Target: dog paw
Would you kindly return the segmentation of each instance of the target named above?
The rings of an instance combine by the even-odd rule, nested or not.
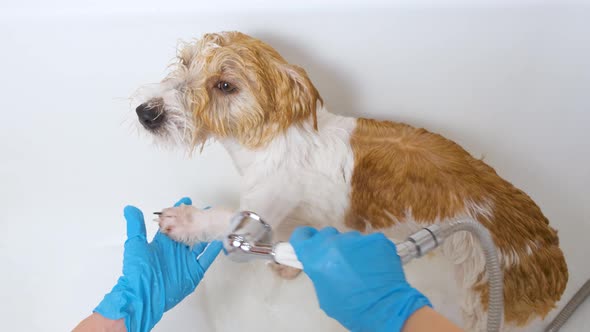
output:
[[[190,205],[179,205],[181,206],[164,209],[156,220],[159,224],[161,232],[176,241],[184,243],[188,245],[192,245],[198,242],[208,242],[222,239],[227,231],[229,223],[232,213],[227,210],[216,208],[206,210],[202,210]]]
[[[156,220],[158,223],[160,228],[160,232],[166,235],[176,241],[188,244],[193,244],[199,240],[199,227],[197,227],[199,210],[189,205],[179,205],[181,206],[168,208],[164,209]]]
[[[284,279],[289,280],[295,279],[302,271],[302,270],[288,266],[279,264],[274,262],[270,262],[269,265],[270,269],[278,276]]]

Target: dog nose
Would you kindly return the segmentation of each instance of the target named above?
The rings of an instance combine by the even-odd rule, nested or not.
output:
[[[136,112],[139,120],[142,125],[147,129],[155,129],[160,126],[163,122],[165,116],[163,111],[163,107],[158,105],[150,105],[147,103],[143,103],[136,108]]]

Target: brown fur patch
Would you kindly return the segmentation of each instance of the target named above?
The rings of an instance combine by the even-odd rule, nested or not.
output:
[[[518,264],[504,270],[505,319],[518,325],[526,324],[534,315],[544,316],[553,308],[565,289],[568,278],[566,262],[560,249],[556,231],[548,225],[548,221],[529,196],[498,176],[494,170],[480,160],[474,158],[457,144],[439,135],[399,123],[359,119],[351,140],[355,161],[351,187],[351,206],[346,215],[345,223],[350,227],[363,231],[369,226],[379,230],[405,221],[409,212],[415,221],[428,224],[463,214],[469,207],[464,203],[469,202],[490,207],[491,216],[477,215],[477,220],[489,229],[498,248],[504,253],[517,253],[519,260]],[[481,293],[482,303],[487,306],[487,284],[480,283],[474,286],[475,290]],[[527,253],[527,245],[532,249],[531,254]]]

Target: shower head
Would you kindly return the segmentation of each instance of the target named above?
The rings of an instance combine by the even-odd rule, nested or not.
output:
[[[239,261],[249,260],[253,256],[262,256],[271,254],[273,247],[269,244],[272,237],[272,228],[255,213],[248,211],[242,211],[232,217],[230,224],[230,229],[229,233],[224,240],[224,247],[228,255],[233,259]]]
[[[227,254],[232,260],[240,262],[248,261],[255,258],[261,258],[275,261],[277,263],[290,266],[295,268],[302,269],[302,265],[298,260],[292,246],[286,242],[271,243],[272,235],[272,229],[258,214],[248,211],[242,211],[235,215],[230,222],[230,230],[223,242]]]

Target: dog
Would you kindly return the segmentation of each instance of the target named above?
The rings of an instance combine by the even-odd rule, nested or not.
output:
[[[328,112],[319,93],[303,69],[288,62],[270,46],[259,40],[239,32],[210,33],[180,47],[174,69],[155,89],[145,94],[136,111],[140,124],[160,142],[166,142],[192,150],[199,149],[210,139],[218,141],[226,148],[243,180],[239,209],[254,211],[272,225],[277,240],[286,241],[295,227],[303,225],[318,227],[333,226],[343,231],[382,232],[398,242],[426,225],[439,224],[466,217],[476,220],[489,230],[497,247],[504,276],[504,315],[503,330],[524,329],[545,318],[555,307],[565,289],[568,279],[568,270],[557,235],[540,209],[528,195],[500,177],[490,166],[472,156],[457,144],[437,134],[402,123],[341,116]],[[405,266],[409,280],[435,302],[443,303],[442,311],[452,302],[458,303],[461,317],[458,322],[468,331],[485,331],[488,290],[484,256],[476,239],[463,231],[454,235],[430,258],[421,259],[420,266]],[[191,245],[198,241],[209,241],[223,238],[235,209],[221,208],[200,210],[190,205],[164,209],[158,220],[161,231],[173,239]],[[285,289],[298,279],[299,270],[270,263],[273,278],[296,280],[280,282]],[[455,281],[433,286],[445,273],[437,266],[445,266]]]

